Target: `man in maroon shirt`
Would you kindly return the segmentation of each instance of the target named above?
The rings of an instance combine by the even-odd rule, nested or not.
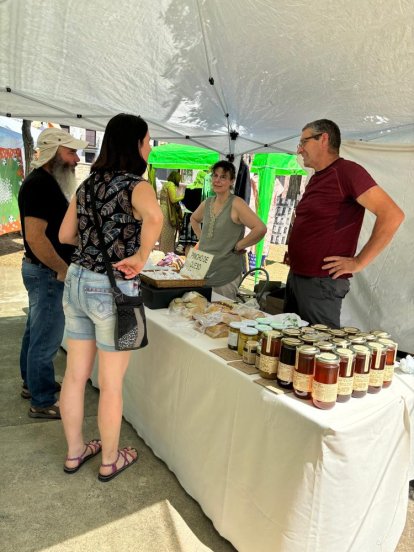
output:
[[[367,266],[389,243],[404,218],[404,214],[384,190],[380,188],[364,168],[357,164],[338,157],[341,140],[339,127],[332,121],[324,119],[309,123],[303,128],[297,151],[302,155],[305,166],[315,170],[298,205],[288,245],[290,268],[287,282],[284,312],[295,312],[303,319],[311,323],[323,323],[333,327],[339,327],[342,300],[350,289],[349,278]],[[366,208],[376,216],[376,221],[369,239],[356,256],[356,248]]]

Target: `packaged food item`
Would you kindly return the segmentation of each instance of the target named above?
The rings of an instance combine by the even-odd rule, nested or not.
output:
[[[244,346],[243,353],[243,361],[247,364],[251,365],[255,365],[256,355],[258,345],[258,341],[255,341],[247,340]]]
[[[340,365],[338,379],[338,385],[337,402],[346,402],[352,397],[355,360],[356,355],[353,350],[340,347],[335,350],[340,359]]]
[[[312,384],[315,366],[315,356],[321,352],[317,347],[310,345],[301,345],[297,347],[296,365],[295,363],[293,378],[293,391],[296,396],[303,399],[311,399]]]
[[[384,369],[384,373],[383,388],[387,388],[391,385],[394,373],[394,369],[395,365],[397,352],[398,348],[398,344],[390,339],[386,338],[378,338],[378,341],[387,347],[386,360]]]
[[[243,326],[243,322],[238,321],[234,321],[229,324],[228,333],[228,340],[227,344],[229,349],[236,351],[237,351],[238,345],[238,340],[240,332],[241,327]]]
[[[280,353],[280,344],[282,335],[280,331],[276,330],[272,330],[270,331],[264,332],[261,340],[261,344],[258,368],[261,376],[267,379],[276,379]]]
[[[335,405],[337,397],[339,368],[340,364],[340,359],[338,355],[330,352],[323,352],[315,356],[315,371],[312,386],[312,400],[314,405],[321,409],[331,409]]]
[[[361,398],[366,395],[368,388],[369,381],[370,359],[371,354],[370,349],[366,346],[360,344],[350,345],[350,349],[354,351],[356,355],[355,362],[352,397]]]
[[[206,335],[213,338],[218,338],[227,337],[228,335],[228,328],[229,328],[226,324],[222,323],[219,323],[214,325],[206,327],[205,332]]]
[[[382,389],[384,376],[384,372],[386,357],[387,349],[386,345],[376,341],[371,341],[367,343],[367,345],[371,352],[370,373],[369,380],[368,393],[378,393]]]
[[[299,338],[283,337],[281,340],[280,354],[279,363],[277,371],[277,382],[282,388],[291,389],[293,388],[293,375],[296,363],[297,348],[303,344],[303,343]]]
[[[238,344],[237,351],[240,356],[243,356],[243,351],[245,343],[249,340],[256,341],[258,340],[258,329],[246,326],[241,326],[238,340]]]

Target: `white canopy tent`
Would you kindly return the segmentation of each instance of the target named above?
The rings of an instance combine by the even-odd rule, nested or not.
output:
[[[394,144],[406,144],[408,160],[414,155],[414,2],[410,0],[302,0],[88,0],[3,0],[0,4],[0,115],[46,121],[102,130],[109,118],[120,112],[139,114],[149,122],[152,138],[174,142],[188,142],[215,150],[224,155],[260,151],[295,152],[302,125],[314,119],[325,117],[339,123],[344,139],[391,145],[385,150],[373,148],[362,159],[367,170],[377,169],[387,150],[388,162],[381,169],[372,171],[377,180],[393,197],[400,198],[403,189],[407,219],[394,242],[395,268],[383,283],[384,289],[390,289],[398,277],[399,297],[391,304],[389,295],[380,297],[383,315],[369,319],[369,326],[382,327],[394,333],[396,319],[404,315],[404,326],[408,331],[400,338],[400,348],[410,352],[413,348],[414,302],[412,250],[407,243],[412,227],[413,170],[409,163],[397,164]],[[353,279],[351,296],[358,283],[372,273],[367,271]],[[355,144],[348,157],[358,156]]]

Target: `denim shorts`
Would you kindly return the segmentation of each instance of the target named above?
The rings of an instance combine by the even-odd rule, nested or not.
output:
[[[95,340],[98,348],[105,351],[115,351],[114,341],[115,319],[115,305],[108,276],[104,274],[99,274],[72,263],[69,267],[65,281],[63,296],[63,307],[65,315],[65,330],[67,338],[78,340]],[[139,280],[117,280],[117,285],[125,295],[136,296],[140,295]]]

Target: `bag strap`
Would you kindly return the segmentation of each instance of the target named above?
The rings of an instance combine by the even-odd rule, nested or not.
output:
[[[93,214],[96,231],[99,239],[101,250],[105,264],[108,276],[115,296],[122,294],[121,290],[117,287],[114,274],[108,253],[106,247],[96,208],[96,199],[93,179],[92,175],[89,178],[89,187],[91,198],[91,206]]]

